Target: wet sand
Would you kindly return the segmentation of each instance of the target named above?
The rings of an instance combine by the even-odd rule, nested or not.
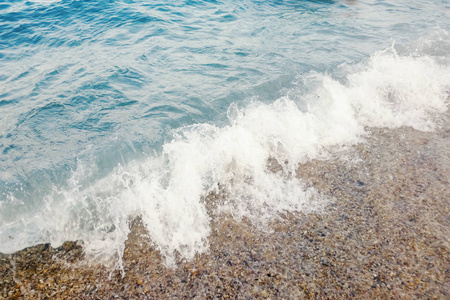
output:
[[[267,231],[256,229],[246,219],[238,221],[226,216],[215,219],[212,228],[209,253],[199,255],[192,261],[179,263],[176,269],[165,268],[158,252],[150,245],[138,220],[134,222],[124,253],[124,276],[118,271],[111,272],[104,267],[84,264],[81,247],[72,241],[55,250],[48,245],[39,245],[8,255],[0,255],[0,299],[192,299],[346,299],[350,298],[369,299],[448,299],[450,295],[450,128],[447,114],[444,126],[431,133],[420,132],[410,128],[390,129],[372,129],[365,143],[361,143],[327,161],[315,161],[299,166],[297,175],[331,201],[322,212],[310,214],[297,213],[283,215],[272,223]],[[211,210],[214,206],[214,195],[206,198]]]

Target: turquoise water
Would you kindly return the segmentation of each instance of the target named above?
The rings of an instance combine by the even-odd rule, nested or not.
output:
[[[266,161],[270,157],[286,162],[286,174],[304,161],[324,156],[335,148],[356,142],[365,134],[364,126],[413,126],[420,130],[433,130],[432,116],[446,111],[448,103],[450,37],[450,5],[448,1],[317,1],[52,1],[7,1],[0,4],[0,252],[11,252],[37,243],[50,242],[57,245],[68,239],[83,241],[85,250],[96,258],[113,255],[120,259],[128,228],[127,220],[136,215],[142,215],[152,239],[170,263],[175,250],[187,258],[208,249],[209,224],[214,215],[207,211],[201,197],[223,185],[228,191],[230,204],[215,213],[230,212],[237,218],[245,216],[266,220],[285,210],[312,210],[322,205],[309,199],[316,192],[305,188],[300,181],[266,172]]]

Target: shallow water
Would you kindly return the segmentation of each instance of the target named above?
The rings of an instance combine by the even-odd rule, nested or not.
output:
[[[231,1],[182,1],[145,3],[141,1],[19,1],[0,4],[0,252],[12,252],[37,243],[50,242],[56,246],[67,240],[81,240],[87,253],[96,259],[112,255],[120,258],[129,229],[128,218],[140,215],[152,240],[171,266],[175,252],[188,259],[207,250],[211,219],[225,211],[239,218],[245,216],[261,227],[284,211],[311,211],[322,208],[328,202],[293,176],[298,164],[317,158],[327,158],[329,154],[359,141],[366,134],[365,127],[388,127],[411,126],[420,130],[432,130],[448,106],[450,37],[449,4],[445,1]],[[226,193],[226,199],[213,214],[207,212],[203,197],[210,192]],[[268,172],[268,160],[279,162],[279,173]]]

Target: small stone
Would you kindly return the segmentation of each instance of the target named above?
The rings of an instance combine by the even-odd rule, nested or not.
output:
[[[55,282],[54,278],[53,277],[49,277],[47,280],[47,283],[50,284],[54,284]]]
[[[267,291],[263,290],[260,294],[262,297],[267,298],[269,297],[269,295]]]
[[[141,279],[140,277],[136,279],[138,280],[135,282],[139,285],[142,285],[143,283],[142,277]]]

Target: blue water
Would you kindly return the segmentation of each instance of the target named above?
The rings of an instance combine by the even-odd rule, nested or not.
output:
[[[111,207],[126,200],[154,197],[155,190],[145,185],[146,179],[156,176],[164,192],[177,181],[168,148],[177,133],[196,123],[225,129],[230,123],[230,106],[271,105],[279,98],[289,95],[302,113],[308,110],[306,103],[318,83],[303,79],[314,74],[327,74],[343,83],[350,72],[342,66],[363,65],[376,53],[395,45],[396,55],[421,57],[426,56],[444,65],[448,64],[450,20],[450,3],[442,0],[326,1],[95,1],[18,1],[0,2],[0,252],[10,252],[40,242],[59,242],[70,238],[84,240],[86,244],[96,240],[91,233],[98,231],[101,226],[120,227],[115,220],[141,213],[153,202],[146,200],[125,215],[111,214]],[[133,180],[132,196],[123,197],[123,187],[105,188],[104,181],[111,183],[121,167],[133,178],[134,164],[147,166],[149,170],[141,173],[139,189],[148,188],[144,197]],[[155,176],[151,171],[154,163],[142,163],[156,157],[170,162],[161,169],[170,169],[169,174]],[[200,181],[205,193],[216,177],[201,175]],[[156,232],[152,237],[168,253],[177,247],[159,240]],[[197,242],[183,241],[182,245],[194,245],[192,252],[203,250]],[[289,156],[301,155],[294,147]],[[208,215],[201,226],[206,226],[212,216]],[[203,241],[208,229],[199,231]],[[160,229],[173,241],[170,231]],[[195,144],[191,138],[185,138],[191,146]],[[205,167],[204,174],[215,173]],[[102,214],[108,215],[109,220],[100,219]]]

